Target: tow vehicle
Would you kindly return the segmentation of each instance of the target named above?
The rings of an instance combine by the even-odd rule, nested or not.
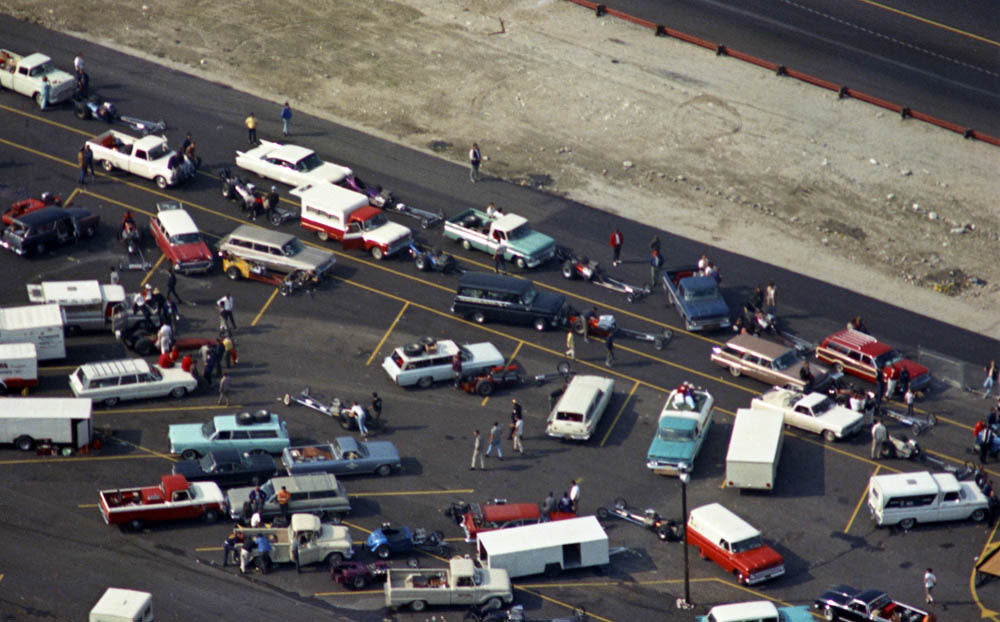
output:
[[[663,350],[666,345],[673,337],[673,333],[668,329],[663,329],[661,333],[644,332],[618,326],[614,315],[608,314],[598,314],[594,311],[583,313],[571,310],[568,315],[567,321],[577,334],[603,339],[607,338],[608,334],[613,334],[615,338],[625,338],[652,343],[657,351]]]
[[[556,372],[547,374],[530,375],[526,373],[521,365],[516,362],[510,364],[493,366],[479,373],[463,377],[456,383],[456,387],[470,394],[476,394],[485,397],[493,394],[496,389],[514,387],[532,384],[536,386],[542,386],[545,382],[561,378],[568,382],[569,378],[573,375],[568,361],[563,360],[558,363]]]
[[[320,281],[301,270],[296,270],[286,274],[281,274],[271,270],[257,263],[224,252],[220,252],[223,272],[232,280],[237,280],[241,278],[266,283],[280,288],[280,292],[283,296],[287,296],[300,289],[318,287]]]
[[[120,232],[119,237],[126,249],[126,254],[119,262],[119,270],[136,270],[147,271],[151,268],[151,264],[145,257],[142,249],[143,241],[143,234],[142,229],[133,222],[130,224],[123,221],[123,226]]]
[[[421,271],[434,271],[446,273],[460,270],[454,257],[442,251],[438,248],[432,248],[421,244],[415,241],[410,241],[408,252],[413,259],[417,269]]]
[[[419,208],[400,202],[392,202],[391,192],[388,200],[382,205],[373,204],[388,210],[403,214],[419,221],[422,229],[427,229],[436,226],[444,220],[445,216],[444,212],[440,209],[435,212]],[[381,191],[383,194],[389,191]]]
[[[450,546],[446,543],[444,534],[440,531],[429,531],[423,528],[417,528],[413,530],[406,526],[394,527],[389,523],[383,523],[381,527],[372,532],[366,540],[365,546],[368,550],[382,559],[387,559],[394,555],[403,555],[411,553],[415,549],[419,549],[445,557],[450,558]]]
[[[353,561],[343,561],[335,565],[331,571],[331,579],[335,582],[341,584],[350,589],[360,590],[375,582],[384,582],[388,575],[389,565],[383,561],[377,561],[368,563]]]
[[[306,387],[297,394],[286,393],[278,400],[287,406],[291,406],[296,403],[318,411],[329,417],[335,417],[339,419],[341,426],[345,429],[357,429],[356,416],[346,402],[337,397],[333,397],[327,403],[322,395],[312,393],[310,387]],[[366,419],[366,428],[377,429],[382,426],[379,413],[368,411],[369,415]]]
[[[629,284],[619,279],[612,277],[603,271],[596,260],[592,260],[584,256],[576,256],[572,250],[565,247],[557,247],[556,256],[562,263],[561,271],[564,278],[572,280],[578,278],[582,279],[600,287],[625,294],[628,302],[633,303],[651,294],[651,289],[647,287]]]
[[[588,617],[584,608],[575,607],[570,616],[566,616],[550,618],[527,617],[524,612],[524,606],[519,604],[504,610],[483,611],[479,608],[471,608],[464,616],[464,622],[584,622]]]
[[[683,536],[683,525],[671,519],[662,518],[655,510],[649,509],[639,512],[629,510],[625,498],[617,498],[611,506],[598,508],[597,515],[599,519],[604,520],[610,517],[615,517],[640,526],[655,532],[661,541],[680,541]]]

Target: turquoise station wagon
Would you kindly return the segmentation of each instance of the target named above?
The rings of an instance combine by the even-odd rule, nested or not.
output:
[[[647,467],[657,474],[676,475],[682,471],[690,472],[693,468],[695,458],[699,452],[711,426],[714,402],[714,398],[704,389],[690,387],[686,395],[677,389],[671,392],[660,414],[656,433],[649,448],[647,456]]]
[[[278,416],[265,410],[260,410],[253,413],[247,412],[217,416],[205,423],[175,424],[169,426],[169,439],[170,453],[179,454],[185,459],[195,459],[209,452],[224,449],[236,450],[242,453],[258,453],[281,454],[284,449],[291,446],[285,423],[280,420]]]

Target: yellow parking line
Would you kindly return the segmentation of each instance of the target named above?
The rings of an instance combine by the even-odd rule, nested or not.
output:
[[[84,190],[78,187],[77,186],[63,202],[63,206],[66,207],[70,206],[72,202],[76,197],[79,194]]]
[[[127,460],[138,459],[159,458],[160,456],[149,454],[136,455],[134,454],[127,455],[103,456],[55,457],[31,459],[9,460],[0,460],[0,465],[29,464],[42,463],[49,464],[58,462],[59,463],[93,461]]]
[[[167,255],[161,254],[159,258],[153,266],[140,283],[139,286],[140,289],[146,285],[149,280],[155,273]]]
[[[0,110],[2,110],[56,127],[74,133],[78,134],[87,138],[93,138],[97,135],[77,129],[42,116],[30,113],[4,105],[0,105]]]
[[[974,564],[969,577],[969,586],[970,592],[974,601],[981,609],[981,617],[991,619],[996,622],[1000,612],[987,608],[979,599],[975,580],[977,572]],[[983,546],[980,553],[975,559],[978,561],[983,558],[994,544],[993,541],[1000,522],[997,522],[989,531],[989,536]]]
[[[74,366],[38,366],[38,372],[57,371],[71,371],[75,370],[79,366]]]
[[[262,307],[251,323],[252,327],[257,325],[260,319],[275,298],[279,292],[279,288],[275,288],[271,295]]]
[[[617,423],[620,417],[630,402],[639,385],[637,380],[633,385],[628,395],[619,410],[607,431],[600,444],[602,448],[606,443]]]
[[[852,525],[864,502],[868,495],[868,484],[866,483],[864,490],[850,517],[848,522],[843,531],[846,535],[849,532]],[[881,469],[881,465],[877,465],[872,475],[873,476],[877,475]]]
[[[418,495],[458,494],[471,494],[476,491],[473,489],[453,489],[451,490],[434,490],[412,491],[395,491],[373,492],[363,492],[349,493],[349,497],[372,497],[395,496]]]
[[[387,339],[392,332],[407,309],[410,304],[407,300],[404,304],[387,330],[372,352],[366,363],[366,367],[370,365],[377,355]]]
[[[95,503],[91,504],[78,504],[77,508],[82,509],[91,509],[99,507],[99,504]]]
[[[504,365],[508,365],[512,364],[515,358],[519,352],[525,342],[519,340],[514,351]],[[489,396],[485,396],[481,401],[481,407],[485,407],[489,400]]]

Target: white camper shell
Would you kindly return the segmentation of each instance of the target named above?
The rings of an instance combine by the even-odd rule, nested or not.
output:
[[[89,622],[153,622],[152,597],[150,593],[135,590],[116,588],[108,588],[104,594],[89,613]]]
[[[58,304],[64,313],[66,333],[71,334],[85,330],[104,330],[110,328],[113,308],[125,300],[124,286],[100,283],[96,280],[89,281],[49,281],[38,284],[27,284],[27,289],[29,301],[36,304]]]
[[[563,570],[607,565],[609,561],[609,548],[607,535],[595,516],[583,517],[489,531],[478,534],[477,557],[483,566],[493,569],[500,568],[506,570],[511,578],[544,573],[553,576]]]
[[[0,344],[19,343],[32,343],[36,346],[37,359],[41,361],[66,358],[66,353],[63,324],[64,316],[58,304],[46,304],[4,308],[0,309]]]
[[[726,460],[726,470],[725,483],[727,487],[773,490],[783,441],[783,431],[784,419],[782,413],[773,411],[756,409],[738,409],[735,419]]]

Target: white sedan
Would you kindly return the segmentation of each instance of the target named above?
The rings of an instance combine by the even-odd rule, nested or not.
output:
[[[325,182],[339,184],[353,175],[352,169],[324,161],[312,150],[294,145],[284,145],[276,142],[262,141],[260,145],[246,152],[237,151],[235,162],[237,166],[266,178],[282,182],[296,187],[317,182]]]

